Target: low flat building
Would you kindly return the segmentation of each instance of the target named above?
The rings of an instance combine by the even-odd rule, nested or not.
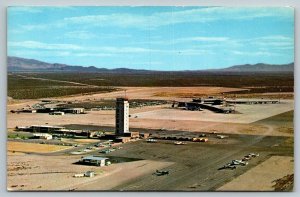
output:
[[[64,127],[59,126],[43,125],[34,125],[30,126],[17,126],[16,129],[17,131],[21,131],[37,133],[46,133],[55,134],[59,136],[65,136],[72,137],[77,136],[90,137],[94,137],[94,134],[95,132],[87,130],[81,130],[67,129]]]
[[[49,115],[65,115],[65,113],[60,111],[53,111],[55,112],[50,112]]]
[[[120,142],[125,143],[130,142],[131,138],[132,137],[118,137],[117,139],[116,137],[116,142]]]
[[[55,109],[53,108],[42,108],[40,109],[36,109],[36,113],[50,113],[55,111]]]
[[[66,109],[62,109],[60,110],[64,112],[64,113],[79,114],[84,114],[85,113],[85,109],[83,108],[64,108]]]
[[[148,133],[143,133],[139,135],[141,136],[141,137],[145,139],[149,138],[150,134]]]
[[[35,109],[25,109],[20,112],[27,113],[36,113],[38,111]]]
[[[91,156],[82,157],[80,161],[78,162],[80,163],[88,165],[93,165],[103,167],[101,166],[105,166],[106,162],[106,161],[108,158],[101,157],[99,156],[95,156],[91,155]]]
[[[140,133],[138,132],[131,132],[129,133],[124,133],[123,137],[124,136],[125,137],[138,138],[140,137]]]
[[[33,125],[29,127],[32,131],[32,132],[45,133],[50,133],[58,131],[64,129],[65,127],[56,126],[44,125]]]
[[[278,100],[274,100],[258,99],[238,99],[234,100],[226,100],[226,103],[231,104],[247,104],[251,105],[256,104],[278,104],[281,102]]]
[[[38,137],[40,139],[51,140],[52,139],[52,135],[51,134],[43,133],[37,133],[33,134],[34,137]]]
[[[140,133],[138,132],[131,132],[130,135],[131,133],[130,137],[133,138],[139,138],[140,137]]]
[[[87,177],[94,177],[95,176],[95,172],[93,171],[88,171],[84,173],[84,176]]]

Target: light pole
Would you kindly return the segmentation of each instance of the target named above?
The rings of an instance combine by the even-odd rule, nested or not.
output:
[[[281,87],[280,89],[279,99],[279,103],[280,103],[281,93]]]

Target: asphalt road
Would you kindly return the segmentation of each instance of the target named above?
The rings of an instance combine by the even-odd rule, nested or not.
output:
[[[173,162],[174,164],[164,169],[157,170],[169,170],[169,175],[157,176],[152,173],[135,179],[113,188],[116,191],[200,191],[213,191],[219,187],[226,183],[267,159],[273,155],[284,155],[293,156],[293,146],[287,146],[283,143],[288,137],[247,135],[229,134],[227,139],[218,139],[216,134],[209,134],[207,143],[193,142],[187,142],[187,145],[174,145],[174,141],[166,140],[160,140],[156,143],[148,143],[144,140],[122,144],[122,149],[106,154],[99,153],[102,148],[98,148],[82,155],[96,155],[142,159]],[[235,159],[242,159],[244,155],[252,152],[261,154],[260,156],[249,161],[249,165],[245,166],[238,166],[236,170],[224,169],[226,170],[217,170],[219,168]],[[72,152],[82,150],[98,143],[91,143],[82,146],[51,153],[43,153],[39,154],[51,156],[58,155],[68,155]],[[153,130],[148,132],[161,133],[169,133],[173,135],[184,135],[186,131],[163,131]],[[128,172],[124,172],[124,177]]]
[[[245,136],[236,136],[228,136],[235,139],[235,143],[228,144],[224,143],[217,144],[195,143],[190,142],[186,145],[178,146],[169,141],[162,141],[155,144],[151,144],[141,141],[124,146],[122,150],[116,151],[110,154],[114,156],[124,156],[136,158],[150,159],[164,161],[171,161],[176,163],[165,169],[158,170],[169,170],[170,174],[163,176],[157,176],[150,174],[114,188],[114,190],[142,191],[147,190],[174,191],[180,191],[184,190],[189,191],[212,191],[225,183],[242,174],[251,168],[266,160],[272,155],[293,155],[292,150],[277,146],[273,148],[273,145],[282,143],[285,139],[284,137]],[[218,170],[218,168],[235,159],[242,159],[243,156],[252,152],[259,153],[260,156],[249,161],[249,165],[245,166],[238,166],[236,170]]]

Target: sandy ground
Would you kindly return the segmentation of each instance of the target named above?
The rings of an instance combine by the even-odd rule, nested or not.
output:
[[[193,162],[196,153],[192,152],[188,145],[176,148],[180,149],[174,157],[178,154],[183,154],[177,159],[167,159],[166,155],[172,156],[175,149],[172,144],[163,144],[154,150],[153,145],[145,143],[143,148],[139,149],[139,144],[130,143],[125,145],[122,149],[113,153],[128,157],[130,152],[125,146],[131,146],[132,152],[131,158],[143,153],[146,160],[116,164],[102,168],[91,166],[78,165],[72,164],[79,160],[81,156],[48,156],[8,152],[9,157],[7,159],[8,167],[7,190],[109,190],[113,188],[127,188],[127,184],[132,187],[131,181],[145,178],[145,188],[150,188],[151,184],[159,188],[161,183],[149,176],[157,169],[174,168],[170,177],[174,176],[172,180],[166,180],[166,184],[161,188],[174,188],[173,180],[177,183],[179,188],[196,183],[203,179],[201,173],[220,183],[224,178],[223,173],[230,177],[232,172],[215,171],[215,168],[223,164],[232,157],[237,158],[249,151],[243,145],[253,141],[252,137],[256,139],[264,139],[263,135],[286,136],[292,136],[294,133],[285,133],[266,123],[257,124],[252,122],[270,117],[293,109],[294,100],[285,100],[284,104],[266,105],[238,105],[237,110],[242,114],[218,114],[208,111],[197,112],[171,109],[169,105],[144,107],[130,110],[130,128],[139,128],[178,130],[204,132],[216,131],[220,133],[231,133],[256,134],[261,136],[253,136],[240,145],[244,148],[240,150],[238,146],[234,145],[230,148],[227,144],[207,144],[197,147],[197,151],[203,150],[200,156],[202,164],[191,162],[186,164],[187,154]],[[10,101],[7,107],[7,127],[11,129],[17,126],[27,126],[35,124],[64,125],[73,124],[107,126],[115,127],[115,111],[90,111],[83,115],[67,114],[63,116],[52,116],[47,114],[11,113],[9,111],[32,105],[39,102],[39,100],[26,100],[22,101]],[[274,157],[250,170],[236,179],[220,188],[222,190],[232,187],[241,190],[252,190],[254,183],[261,181],[261,190],[269,190],[274,185],[273,181],[290,173],[293,165],[290,157]],[[151,88],[135,87],[127,87],[127,96],[132,99],[139,99],[190,100],[188,97],[203,94],[218,94],[225,91],[235,91],[238,89],[232,88],[204,87],[186,87],[180,88],[158,87]],[[114,99],[119,96],[124,96],[124,91],[109,93],[58,98],[65,101],[103,99]],[[85,172],[92,169],[98,175],[91,178],[73,178],[73,174]],[[43,152],[38,146],[48,146],[50,145],[34,144],[34,149]],[[234,173],[242,173],[243,169],[237,169]],[[267,144],[266,150],[270,151],[271,144]],[[259,147],[265,144],[257,142]],[[190,165],[195,165],[192,172]],[[18,148],[24,150],[24,146],[22,145]],[[200,180],[190,180],[196,177]],[[182,168],[188,171],[181,172]],[[245,183],[243,187],[238,184]],[[149,180],[153,181],[149,186]],[[145,152],[147,145],[149,149]],[[254,146],[250,145],[249,149]],[[175,167],[175,165],[183,165]]]
[[[292,134],[278,131],[280,130],[274,130],[270,132],[271,128],[267,125],[255,125],[246,124],[278,114],[282,113],[286,111],[293,110],[294,102],[291,100],[286,100],[279,104],[255,105],[238,105],[237,108],[242,114],[221,114],[212,112],[207,110],[201,111],[189,111],[170,108],[170,105],[154,106],[133,109],[129,109],[132,116],[130,119],[130,128],[140,128],[159,129],[164,128],[168,130],[181,130],[199,132],[211,132],[212,130],[216,130],[221,133],[238,133],[263,135],[267,133],[270,135],[283,136],[289,136]],[[37,113],[19,113],[21,114],[7,112],[7,128],[12,129],[18,126],[42,125],[46,124],[53,125],[65,125],[72,124],[91,125],[108,126],[115,127],[115,110],[104,110],[102,111],[88,111],[87,114],[67,114],[63,116],[52,116],[47,114]],[[136,119],[135,116],[139,116]]]
[[[172,162],[165,162],[155,161],[143,160],[141,161],[131,162],[119,164],[118,170],[92,182],[87,183],[78,185],[75,190],[86,190],[90,191],[95,190],[108,190],[113,188],[117,186],[133,180],[134,179],[141,176],[149,174],[150,177],[157,169],[159,169],[164,168],[173,164]]]
[[[274,156],[257,166],[251,169],[245,173],[228,183],[217,189],[219,191],[274,191],[274,185],[275,185],[274,181],[283,177],[289,174],[294,174],[294,157]]]
[[[130,127],[135,128],[143,128],[158,129],[163,128],[171,130],[176,130],[197,131],[206,132],[214,129],[224,133],[230,133],[263,134],[270,130],[268,125],[259,126],[255,128],[251,125],[245,125],[253,122],[288,111],[293,110],[294,104],[294,100],[283,100],[281,104],[253,105],[237,105],[235,109],[242,114],[219,114],[207,110],[201,111],[188,111],[176,109],[171,109],[170,105],[152,106],[134,109],[130,109],[131,118],[130,119]],[[57,125],[80,124],[84,125],[115,126],[115,113],[113,110],[109,111],[90,111],[83,115],[67,114],[63,116],[51,116],[47,114],[10,113],[10,110],[15,110],[23,107],[27,107],[39,102],[38,100],[25,100],[23,101],[17,101],[7,105],[7,128],[12,129],[18,126],[27,126],[35,124],[40,125],[48,124],[51,125]],[[181,98],[182,94],[211,94],[229,91],[234,91],[238,89],[234,88],[206,87],[122,87],[128,91],[126,93],[128,97],[134,99],[138,98],[149,99],[180,100],[192,100],[189,98]],[[90,95],[66,97],[61,98],[58,100],[71,101],[79,100],[108,99],[114,99],[119,96],[124,96],[124,91],[116,91],[118,92],[105,93]],[[271,135],[289,135],[283,132],[272,131]]]
[[[108,99],[114,99],[117,97],[124,96],[125,94],[124,90],[126,90],[126,96],[131,99],[160,99],[164,100],[166,99],[171,100],[175,100],[193,96],[206,95],[219,94],[223,92],[227,92],[234,91],[243,90],[245,89],[238,88],[216,87],[116,87],[121,89],[123,91],[118,91],[107,93],[102,93],[90,95],[79,96],[67,97],[59,100],[67,100],[65,101],[74,100],[85,100],[90,99],[90,100],[103,98]]]
[[[70,101],[75,101],[73,100],[82,101],[103,99],[116,99],[116,97],[124,97],[126,89],[126,96],[131,99],[150,99],[173,100],[190,100],[185,98],[187,98],[195,96],[204,95],[220,94],[220,93],[233,91],[244,90],[239,88],[215,87],[116,87],[122,89],[121,91],[117,91],[108,93],[102,93],[87,95],[79,95],[60,97],[54,98],[50,98],[51,100]],[[33,99],[21,100],[9,99],[8,104],[8,108],[9,110],[18,108],[25,104],[27,105],[31,105],[37,102],[40,99]]]
[[[99,139],[74,139],[66,138],[62,138],[61,140],[62,142],[71,143],[87,144],[92,143],[99,142]]]
[[[108,190],[118,185],[142,175],[151,174],[156,170],[171,165],[171,162],[164,162],[144,160],[133,162],[121,163],[103,167],[88,166],[72,164],[79,160],[81,156],[56,156],[26,155],[11,155],[8,159],[8,169],[7,186],[8,190],[18,191],[21,190],[41,190],[48,191],[46,190],[65,191],[77,189],[82,190],[90,189],[99,190]],[[73,175],[78,173],[82,173],[89,170],[94,170],[97,176],[90,178],[74,178]]]
[[[159,129],[163,128],[167,130],[179,130],[199,132],[210,132],[214,130],[218,131],[220,133],[231,133],[260,134],[265,134],[269,129],[269,127],[262,125],[255,126],[247,124],[236,123],[216,122],[209,121],[191,120],[178,120],[166,119],[136,118],[132,117],[134,118],[130,118],[130,128],[138,128]],[[88,114],[82,115],[51,116],[47,114],[21,114],[8,114],[8,128],[14,128],[17,126],[44,125],[47,123],[49,125],[61,125],[76,124],[87,125],[104,126],[108,126],[115,127],[115,116],[114,111],[101,111],[97,112],[88,112]],[[277,132],[273,131],[270,135],[288,135],[288,133]]]
[[[236,110],[241,114],[229,114],[215,113],[211,111],[207,110],[199,111],[192,111],[177,109],[161,109],[138,113],[131,114],[140,118],[147,119],[154,119],[177,120],[185,120],[204,121],[215,122],[238,123],[250,123],[276,115],[282,113],[289,111],[294,109],[294,102],[290,100],[286,100],[280,104],[251,105],[237,105]]]
[[[46,113],[11,113],[9,109],[7,112],[7,128],[11,129],[17,126],[25,125],[31,125],[35,124],[39,125],[43,125],[47,123],[50,125],[55,125],[78,124],[101,125],[114,126],[115,122],[115,110],[92,111],[88,111],[87,114],[66,114],[63,116],[56,116],[50,115]],[[135,109],[130,109],[130,113],[149,111],[160,109],[163,107],[167,107],[167,104],[162,106],[151,106]]]
[[[18,142],[8,141],[7,144],[7,151],[11,152],[15,151],[16,152],[31,152],[42,153],[53,152],[61,150],[68,149],[69,147],[64,146],[52,145],[44,144],[30,143]]]

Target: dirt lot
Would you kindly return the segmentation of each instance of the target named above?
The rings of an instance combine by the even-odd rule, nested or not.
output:
[[[198,112],[171,109],[169,105],[142,107],[130,110],[130,129],[144,131],[151,129],[156,129],[156,133],[176,134],[182,132],[184,136],[194,132],[209,132],[214,131],[228,135],[228,139],[219,139],[214,135],[209,136],[209,143],[189,143],[183,146],[175,146],[172,141],[160,141],[154,144],[143,141],[139,141],[122,145],[123,149],[101,156],[113,156],[143,159],[136,162],[121,163],[101,168],[72,164],[80,159],[80,156],[68,156],[68,150],[48,153],[49,149],[45,148],[45,154],[37,147],[46,145],[34,144],[29,151],[38,150],[39,154],[22,154],[9,152],[8,163],[8,190],[127,190],[132,191],[148,190],[175,191],[179,190],[196,191],[213,191],[275,155],[293,157],[293,109],[294,101],[285,99],[284,104],[264,105],[251,105],[237,106],[237,110],[244,113],[238,114],[216,114],[206,110]],[[35,100],[28,100],[20,102],[11,102],[7,108],[8,129],[12,129],[16,126],[27,126],[35,124],[64,125],[78,125],[82,128],[87,129],[91,127],[101,130],[102,127],[109,127],[114,131],[115,121],[115,111],[89,111],[84,115],[68,114],[61,116],[51,116],[47,114],[11,113],[9,111],[32,105],[41,101]],[[188,101],[192,98],[184,98],[201,94],[218,94],[225,91],[234,91],[234,89],[211,87],[176,88],[162,87],[147,88],[141,87],[127,87],[127,94],[130,98],[139,99],[155,99]],[[239,159],[251,152],[257,152],[261,156],[250,161],[246,167],[239,167],[235,170],[216,170],[220,167],[234,159]],[[114,92],[94,95],[59,98],[59,100],[72,101],[85,101],[97,99],[114,99],[118,96],[124,96],[124,91]],[[98,175],[93,178],[83,178],[76,179],[72,177],[75,173],[80,173],[93,169]],[[152,174],[158,169],[169,170],[170,174],[166,176],[156,176]],[[99,154],[98,150],[88,154]],[[18,148],[24,150],[24,145]],[[265,172],[261,171],[260,177]]]
[[[130,128],[138,128],[159,129],[164,128],[168,130],[179,130],[199,132],[208,132],[215,130],[221,133],[239,133],[261,135],[292,136],[293,134],[293,112],[290,113],[288,117],[285,116],[281,118],[280,114],[276,115],[277,113],[283,112],[288,109],[292,108],[292,102],[285,104],[264,106],[260,105],[252,105],[246,106],[248,111],[243,114],[217,114],[206,110],[204,111],[188,111],[176,109],[167,109],[171,106],[166,105],[160,106],[152,106],[129,110],[132,115],[130,119]],[[8,128],[12,129],[17,126],[42,125],[47,123],[50,125],[64,125],[75,124],[99,126],[107,126],[114,127],[115,123],[115,110],[107,110],[105,111],[90,111],[86,114],[81,115],[71,114],[67,114],[63,116],[51,116],[47,114],[26,113],[14,114],[8,112]],[[251,122],[261,118],[261,120],[268,115],[272,117],[275,115],[278,117],[274,122],[280,122],[283,124],[277,125],[271,124],[271,122],[261,121],[250,124],[244,124],[248,121]],[[287,118],[290,120],[288,125],[286,125]],[[261,107],[266,110],[259,110],[259,107]],[[134,118],[137,114],[138,118]],[[285,121],[280,121],[282,118]]]
[[[169,166],[171,163],[166,162],[150,161],[145,160],[133,162],[114,164],[110,166],[100,167],[80,165],[72,164],[80,159],[80,156],[57,156],[27,155],[11,155],[8,159],[8,171],[7,188],[11,191],[40,191],[38,190],[47,191],[67,191],[77,189],[84,190],[88,189],[89,190],[95,189],[100,190],[108,190],[118,185],[142,175],[152,173],[155,169]],[[90,170],[95,171],[96,176],[91,178],[74,178],[73,175],[79,173],[83,173]]]
[[[161,109],[155,110],[139,113],[134,113],[131,115],[144,119],[156,119],[179,120],[189,120],[211,122],[239,123],[250,123],[276,115],[282,113],[293,110],[294,106],[294,102],[290,100],[286,100],[280,104],[251,105],[237,105],[236,109],[240,114],[229,114],[215,113],[211,111],[207,110],[199,111],[191,111],[179,109]]]
[[[248,135],[229,135],[229,138],[225,140],[216,138],[216,133],[208,136],[210,143],[196,143],[190,142],[186,145],[180,146],[173,145],[173,141],[164,141],[162,140],[157,143],[148,143],[143,140],[121,145],[123,148],[107,154],[99,154],[99,150],[87,154],[92,155],[101,155],[105,157],[120,157],[142,159],[138,161],[115,164],[101,168],[97,167],[73,164],[82,156],[67,155],[68,150],[55,153],[45,153],[44,155],[26,154],[9,155],[8,159],[8,184],[7,186],[9,190],[60,190],[64,191],[73,190],[111,190],[115,191],[124,190],[135,191],[148,190],[175,191],[179,190],[196,191],[209,191],[214,190],[219,187],[244,173],[270,157],[270,154],[275,155],[292,156],[293,147],[285,145],[285,141],[290,138],[282,137],[272,137]],[[250,161],[248,166],[241,166],[234,170],[218,170],[218,168],[234,159],[240,159],[250,152],[258,152],[260,156]],[[97,175],[92,178],[73,178],[73,174],[85,172],[92,169]],[[168,170],[171,174],[163,176],[152,175],[156,170]]]
[[[92,143],[99,142],[99,139],[74,139],[66,138],[62,138],[61,141],[64,142],[71,143],[86,144]]]
[[[281,104],[271,105],[237,105],[236,110],[242,113],[240,114],[218,114],[205,110],[203,112],[181,111],[173,109],[164,109],[171,107],[167,105],[144,107],[140,109],[131,109],[129,113],[141,116],[139,118],[131,120],[131,127],[143,127],[147,128],[154,125],[163,125],[160,127],[168,127],[168,129],[184,129],[181,125],[185,125],[186,130],[195,130],[191,124],[185,124],[188,121],[194,122],[202,128],[207,122],[230,123],[248,123],[263,119],[288,111],[293,110],[294,103],[293,100],[284,100]],[[11,101],[7,106],[8,128],[13,128],[18,125],[39,124],[45,124],[45,123],[58,125],[62,124],[84,124],[114,126],[114,111],[108,111],[88,112],[88,114],[82,115],[72,115],[68,114],[64,116],[50,116],[47,114],[13,114],[8,111],[27,107],[39,102],[39,100],[30,100],[18,101],[14,100],[15,102]],[[208,95],[215,94],[219,94],[223,92],[235,91],[239,88],[207,87],[120,87],[127,90],[126,95],[131,99],[144,99],[179,100],[191,101],[191,94],[204,94]],[[58,100],[69,101],[89,101],[105,99],[114,99],[119,96],[124,96],[124,91],[115,91],[117,92],[103,93],[89,95],[62,97]],[[182,94],[190,94],[183,97]]]
[[[122,91],[117,91],[109,93],[101,93],[92,95],[76,96],[65,98],[59,100],[88,100],[99,99],[103,98],[110,99],[114,99],[117,97],[124,96],[125,94],[124,90],[126,90],[126,95],[131,99],[150,99],[173,100],[180,99],[189,98],[193,96],[206,95],[219,94],[225,92],[243,90],[239,88],[214,87],[116,87],[122,89]]]
[[[274,191],[275,180],[285,177],[287,175],[294,173],[294,158],[292,157],[273,156],[264,162],[248,171],[230,182],[217,189],[219,191]]]
[[[229,133],[260,134],[291,136],[293,133],[293,127],[280,127],[271,126],[266,122],[258,122],[255,127],[254,124],[248,125],[248,123],[253,123],[294,109],[294,100],[282,100],[281,104],[251,105],[237,105],[236,109],[241,114],[218,114],[207,110],[201,111],[188,111],[176,109],[171,109],[169,105],[152,106],[130,109],[131,118],[130,119],[130,128],[142,128],[157,129],[164,128],[169,130],[202,131],[218,130],[218,132]],[[10,130],[18,126],[27,126],[35,124],[40,125],[48,124],[51,125],[63,125],[74,124],[108,126],[114,126],[115,122],[115,114],[114,110],[95,111],[89,111],[83,115],[67,114],[64,116],[51,116],[47,114],[13,113],[8,111],[19,109],[23,107],[30,106],[38,102],[38,100],[27,100],[22,103],[9,104],[7,110],[7,125]],[[232,91],[236,88],[202,87],[127,87],[127,94],[130,98],[135,99],[141,98],[146,99],[189,100],[191,98],[181,98],[177,95],[185,92],[196,94],[200,93],[209,94],[216,92]],[[118,96],[124,96],[124,91],[98,94],[87,96],[79,96],[62,98],[59,100],[64,100],[73,101],[78,100],[91,101],[94,99],[114,99]],[[168,92],[162,97],[156,97],[162,92]],[[171,94],[176,96],[169,96]]]
[[[63,150],[68,148],[70,147],[54,145],[44,144],[30,143],[18,142],[8,141],[7,144],[7,151],[10,152],[27,152],[44,153],[53,152]]]

